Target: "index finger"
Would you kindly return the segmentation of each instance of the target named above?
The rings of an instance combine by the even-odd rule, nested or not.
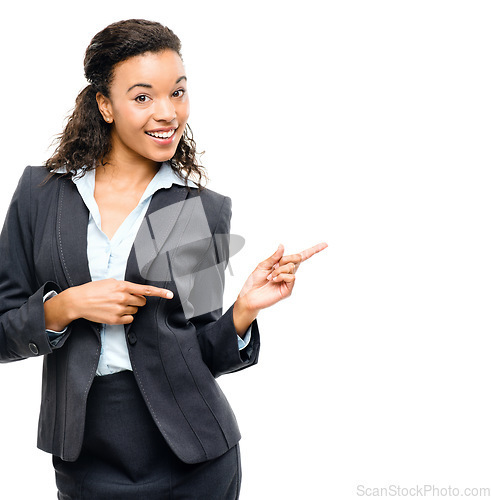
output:
[[[127,291],[132,294],[138,295],[151,296],[157,296],[170,299],[173,298],[173,292],[169,290],[149,285],[143,285],[130,282],[124,281],[127,287]]]
[[[301,262],[303,262],[324,249],[328,246],[326,242],[321,242],[301,252],[300,253],[301,258]]]

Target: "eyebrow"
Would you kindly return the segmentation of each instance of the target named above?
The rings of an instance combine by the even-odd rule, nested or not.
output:
[[[145,83],[139,83],[132,85],[127,91],[127,93],[131,91],[133,88],[138,87],[148,88],[152,88],[152,85]],[[187,82],[187,78],[186,76],[182,76],[178,78],[175,83],[177,84],[183,80],[186,80]]]

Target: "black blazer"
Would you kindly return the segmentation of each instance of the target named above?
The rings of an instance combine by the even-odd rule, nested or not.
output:
[[[67,332],[55,348],[50,345],[45,329],[43,295],[52,289],[59,293],[69,287],[83,284],[91,280],[87,257],[87,228],[89,212],[72,181],[57,174],[44,185],[40,185],[48,173],[44,167],[26,167],[13,196],[0,237],[0,362],[6,362],[44,355],[41,405],[38,432],[38,447],[67,461],[75,461],[79,455],[83,440],[87,396],[97,368],[101,345],[99,324],[81,318],[69,324]],[[233,305],[222,315],[222,308],[186,320],[182,305],[189,297],[180,296],[175,282],[167,276],[165,281],[147,281],[140,275],[134,244],[128,259],[125,280],[161,286],[174,291],[174,298],[169,300],[151,296],[125,328],[128,349],[134,374],[150,413],[165,439],[179,458],[188,463],[196,463],[220,456],[238,442],[240,434],[235,417],[215,378],[223,374],[240,370],[258,362],[259,334],[256,320],[252,325],[251,343],[239,352],[232,313]],[[184,228],[192,215],[180,202],[199,196],[212,235],[229,234],[232,200],[208,189],[202,191],[173,184],[171,188],[158,190],[153,196],[145,217],[166,207],[167,222],[164,237],[180,238],[171,232],[176,228]],[[216,267],[222,281],[224,268]]]

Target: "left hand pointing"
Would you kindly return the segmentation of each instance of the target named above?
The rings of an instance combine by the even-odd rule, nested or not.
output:
[[[275,253],[260,263],[248,278],[239,294],[238,299],[247,304],[248,309],[257,311],[270,306],[291,295],[295,279],[295,273],[298,269],[301,263],[327,247],[327,243],[322,242],[299,253],[286,256],[283,255],[284,251],[284,247],[280,244]]]

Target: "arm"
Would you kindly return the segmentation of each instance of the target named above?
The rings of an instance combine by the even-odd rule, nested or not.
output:
[[[251,314],[242,308],[242,302],[236,301],[222,316],[222,307],[225,273],[229,255],[228,244],[216,244],[222,240],[214,238],[215,245],[209,249],[217,255],[217,264],[203,272],[197,274],[193,290],[194,296],[199,297],[203,294],[215,296],[214,310],[189,319],[196,328],[199,343],[203,359],[215,377],[240,370],[257,363],[259,348],[259,332],[255,314]],[[218,217],[218,221],[212,235],[229,235],[231,214],[231,198],[225,197]],[[240,340],[250,332],[250,339],[246,346],[239,349]]]
[[[8,362],[46,354],[52,352],[45,325],[43,297],[50,291],[61,292],[60,287],[56,283],[49,281],[39,286],[35,278],[32,231],[30,216],[31,205],[30,180],[31,169],[27,167],[21,177],[9,207],[0,237],[0,362]]]
[[[259,334],[256,317],[260,310],[269,307],[291,295],[295,280],[295,274],[300,264],[327,247],[326,243],[322,242],[297,254],[284,256],[284,247],[280,244],[275,252],[259,264],[247,279],[234,304],[221,316],[221,307],[210,313],[203,314],[190,320],[196,325],[203,358],[215,376],[245,368],[257,362],[259,347]],[[213,267],[216,276],[210,275],[208,281],[219,283],[215,286],[204,286],[198,294],[206,297],[216,294],[222,285],[221,294],[223,294],[224,271],[225,267],[217,265]],[[229,234],[231,212],[230,207],[230,199],[226,198],[221,210],[217,229],[212,234]],[[231,341],[231,331],[242,338],[249,324],[251,328],[251,339],[247,347],[237,353]],[[223,244],[223,258],[218,258],[218,262],[228,262],[228,245]]]

